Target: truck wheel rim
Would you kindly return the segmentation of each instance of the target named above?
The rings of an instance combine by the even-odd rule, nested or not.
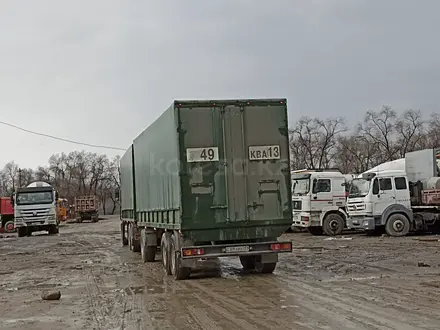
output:
[[[393,223],[393,229],[398,232],[400,232],[404,229],[404,225],[402,221],[400,220],[398,220]]]
[[[6,231],[10,232],[14,231],[14,224],[12,223],[7,223],[6,226]]]
[[[339,225],[338,221],[336,220],[332,220],[329,225],[331,230],[334,231],[336,231],[338,229]]]

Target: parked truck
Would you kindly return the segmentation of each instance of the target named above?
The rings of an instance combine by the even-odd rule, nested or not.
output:
[[[347,214],[345,208],[349,185],[354,175],[344,175],[339,170],[327,169],[320,170],[303,170],[293,171],[292,176],[292,192],[293,222],[292,227],[298,227],[307,228],[310,233],[314,235],[320,235],[324,234],[332,236],[341,234],[346,225]]]
[[[197,259],[238,256],[243,268],[263,273],[273,273],[278,261],[278,253],[293,251],[291,241],[282,241],[278,239],[292,224],[291,176],[289,166],[289,143],[286,99],[255,99],[250,100],[176,101],[154,122],[137,137],[120,161],[121,181],[120,199],[121,203],[121,235],[123,245],[128,245],[131,251],[140,251],[143,262],[151,262],[155,260],[157,248],[161,251],[162,264],[166,273],[179,281],[189,277]]]
[[[26,187],[22,188],[17,188],[12,197],[14,204],[14,224],[19,237],[30,236],[36,231],[47,231],[51,234],[57,234],[59,231],[59,224],[56,213],[56,205],[58,197],[58,193],[49,183],[38,181],[30,184]]]
[[[440,224],[440,149],[426,149],[407,153],[402,164],[406,170],[397,169],[374,171],[367,171],[353,181],[347,202],[347,209],[349,217],[347,224],[349,228],[372,232],[382,228],[391,236],[404,236],[413,231],[439,231]]]
[[[99,219],[99,214],[100,200],[98,196],[94,195],[85,195],[83,196],[79,196],[75,197],[75,217],[77,222],[80,223],[86,220],[90,220],[93,222],[97,222]]]
[[[10,198],[8,197],[0,197],[0,231],[5,231],[3,232],[10,233],[15,232],[14,219],[14,207],[12,202]]]

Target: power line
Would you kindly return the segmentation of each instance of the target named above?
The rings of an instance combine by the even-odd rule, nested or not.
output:
[[[98,148],[110,149],[117,150],[125,151],[125,149],[121,148],[108,146],[85,143],[71,140],[50,135],[33,131],[2,121],[0,121],[0,124],[2,124],[22,131],[36,135],[42,136],[57,140],[75,144]]]

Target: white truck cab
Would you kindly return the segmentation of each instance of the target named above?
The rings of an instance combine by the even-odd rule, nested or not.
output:
[[[14,203],[14,224],[19,237],[27,236],[31,236],[32,232],[36,231],[47,230],[51,234],[57,234],[59,230],[59,224],[56,212],[56,208],[58,197],[58,192],[48,183],[36,181],[23,188],[18,188],[13,196],[11,197]]]
[[[348,229],[361,229],[372,232],[385,227],[386,232],[391,236],[403,236],[407,234],[410,228],[410,221],[412,218],[411,203],[411,199],[408,180],[405,171],[401,170],[385,170],[376,173],[372,172],[362,174],[362,176],[353,180],[347,202],[347,212],[349,216],[347,223]],[[394,214],[400,214],[405,217],[392,217],[391,221],[386,221]]]
[[[345,175],[336,170],[301,170],[292,172],[292,198],[293,220],[292,227],[304,227],[308,229],[311,234],[318,235],[324,233],[330,236],[341,234],[346,225],[346,221],[347,215],[345,209],[347,190],[347,186],[350,176]]]

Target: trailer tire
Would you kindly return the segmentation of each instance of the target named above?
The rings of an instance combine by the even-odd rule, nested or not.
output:
[[[310,227],[307,227],[308,232],[313,235],[315,236],[319,236],[323,234],[323,230],[322,227],[314,226]]]
[[[127,232],[126,228],[127,226],[125,222],[121,222],[121,242],[122,246],[124,246],[128,245],[128,240],[126,236]]]
[[[147,243],[147,237],[146,230],[142,228],[141,233],[140,245],[141,251],[141,255],[143,262],[154,262],[157,249],[157,245],[152,246],[148,246]]]
[[[171,268],[171,272],[175,280],[182,280],[186,279],[190,276],[191,270],[190,268],[184,267],[182,266],[181,262],[181,258],[179,254],[178,252],[177,254],[178,245],[176,240],[179,239],[172,235],[171,241],[170,252]]]
[[[251,270],[255,269],[256,265],[256,263],[255,256],[239,256],[240,262],[244,270]]]
[[[166,275],[171,275],[171,265],[170,254],[171,256],[170,250],[171,234],[165,231],[162,235],[161,242],[161,249],[162,263]]]
[[[408,219],[405,215],[397,213],[395,214],[391,214],[386,223],[385,228],[386,233],[390,236],[397,237],[401,237],[406,236],[409,232],[410,227],[410,223]]]
[[[133,222],[130,222],[129,229],[131,236],[130,235],[131,241],[131,250],[134,252],[140,252],[141,250],[141,248],[139,240],[136,240],[136,232],[135,234],[136,228]]]
[[[323,222],[323,231],[326,235],[330,236],[334,236],[339,235],[341,234],[344,228],[345,224],[344,218],[340,215],[336,213],[330,213],[325,216]]]
[[[255,268],[258,273],[267,274],[273,273],[275,269],[277,264],[276,262],[272,263],[261,263],[261,256],[256,256],[255,259]]]

